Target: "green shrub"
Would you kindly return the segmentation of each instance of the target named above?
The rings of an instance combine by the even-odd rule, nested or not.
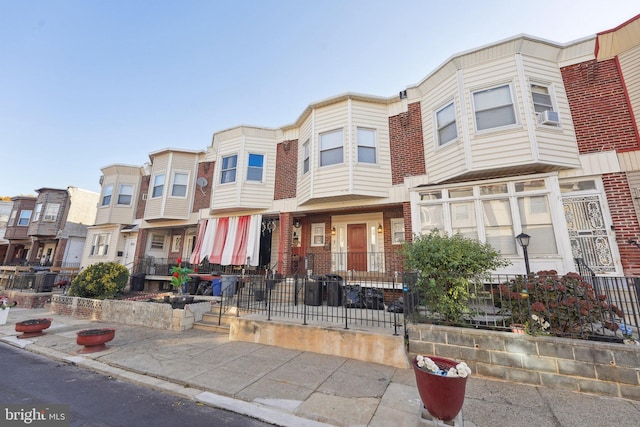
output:
[[[129,278],[129,273],[126,267],[120,264],[112,262],[94,264],[81,271],[72,281],[69,291],[69,295],[86,298],[103,299],[110,299],[122,294]]]
[[[481,280],[493,270],[503,266],[509,265],[509,261],[502,258],[500,253],[488,244],[483,243],[477,240],[466,238],[460,234],[450,236],[438,230],[434,230],[427,234],[414,236],[413,241],[405,243],[403,250],[408,270],[418,272],[417,286],[424,298],[424,302],[431,311],[439,316],[444,322],[454,324],[459,322],[466,311],[469,297],[468,285],[471,280]]]

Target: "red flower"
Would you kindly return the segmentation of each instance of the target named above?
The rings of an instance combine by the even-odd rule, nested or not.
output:
[[[183,259],[179,258],[177,260],[178,265],[181,266],[182,260]]]
[[[178,277],[180,276],[179,271],[178,273],[177,271],[173,273],[173,277],[179,278]]]

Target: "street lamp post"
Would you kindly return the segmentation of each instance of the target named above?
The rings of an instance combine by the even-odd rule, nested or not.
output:
[[[524,258],[527,277],[530,273],[530,270],[528,254],[528,247],[530,240],[531,236],[528,236],[530,235],[524,233],[520,233],[516,238],[518,242],[521,246],[523,249]]]

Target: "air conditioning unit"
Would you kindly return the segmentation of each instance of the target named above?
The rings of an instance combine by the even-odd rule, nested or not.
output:
[[[147,200],[148,195],[145,193],[143,194],[142,195],[142,200]]]
[[[102,185],[104,180],[104,176],[100,176],[99,180],[99,184]]]
[[[557,112],[549,110],[547,110],[540,113],[538,113],[538,121],[540,124],[549,125],[557,125],[560,123],[559,120],[559,116]]]

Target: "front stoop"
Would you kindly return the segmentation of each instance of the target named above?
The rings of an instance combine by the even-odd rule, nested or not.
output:
[[[229,334],[230,330],[231,319],[236,318],[238,315],[235,307],[230,308],[227,312],[220,315],[220,305],[214,305],[209,313],[204,313],[201,321],[194,322],[193,327],[195,329],[212,332]]]

